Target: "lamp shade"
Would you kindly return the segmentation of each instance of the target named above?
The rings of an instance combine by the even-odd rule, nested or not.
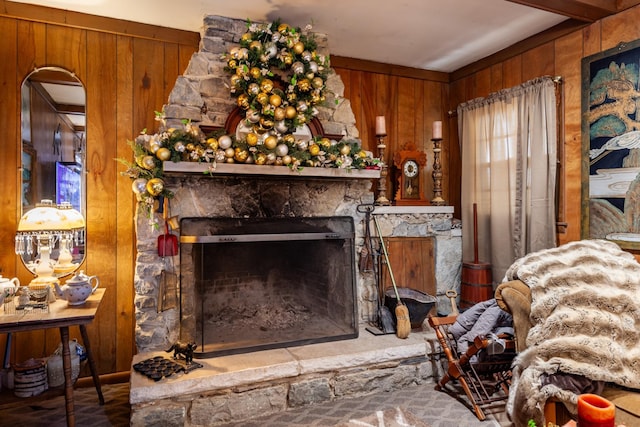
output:
[[[24,233],[44,231],[69,231],[84,228],[85,223],[81,214],[70,206],[67,207],[63,205],[59,208],[54,205],[50,200],[44,200],[34,208],[24,214],[20,220],[18,226],[18,232]]]

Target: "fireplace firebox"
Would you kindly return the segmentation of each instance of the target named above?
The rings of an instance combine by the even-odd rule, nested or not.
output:
[[[355,235],[353,217],[333,217],[273,218],[182,218],[181,223],[180,252],[181,322],[181,339],[197,342],[196,357],[207,357],[354,338],[358,336],[356,280],[354,239]]]

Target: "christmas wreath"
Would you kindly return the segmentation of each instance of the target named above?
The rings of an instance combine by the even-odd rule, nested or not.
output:
[[[230,75],[229,82],[230,94],[236,98],[237,106],[241,109],[245,131],[242,137],[234,142],[234,160],[247,163],[286,165],[293,167],[337,167],[362,169],[377,162],[360,149],[359,141],[335,141],[320,135],[310,140],[295,138],[294,132],[307,124],[318,114],[317,106],[326,102],[326,83],[330,70],[328,57],[317,52],[317,45],[309,25],[303,30],[278,21],[262,24],[247,22],[247,31],[241,36],[239,46],[234,47],[222,57],[227,61],[225,69]]]

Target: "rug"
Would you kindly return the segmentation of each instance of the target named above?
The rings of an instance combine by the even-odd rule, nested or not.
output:
[[[357,419],[352,419],[347,422],[338,424],[334,427],[429,427],[429,425],[415,417],[412,413],[400,407],[396,407],[396,408],[383,411],[376,411],[375,413],[365,417]]]

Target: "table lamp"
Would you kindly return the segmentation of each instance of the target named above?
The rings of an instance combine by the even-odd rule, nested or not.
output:
[[[72,262],[71,250],[74,246],[84,241],[84,219],[81,214],[67,203],[57,206],[50,200],[43,200],[33,209],[25,213],[20,220],[15,240],[15,251],[19,256],[36,254],[39,258],[24,265],[37,276],[30,284],[58,283],[57,277],[74,271],[78,266]],[[53,256],[53,251],[57,243],[59,248],[57,261]]]

